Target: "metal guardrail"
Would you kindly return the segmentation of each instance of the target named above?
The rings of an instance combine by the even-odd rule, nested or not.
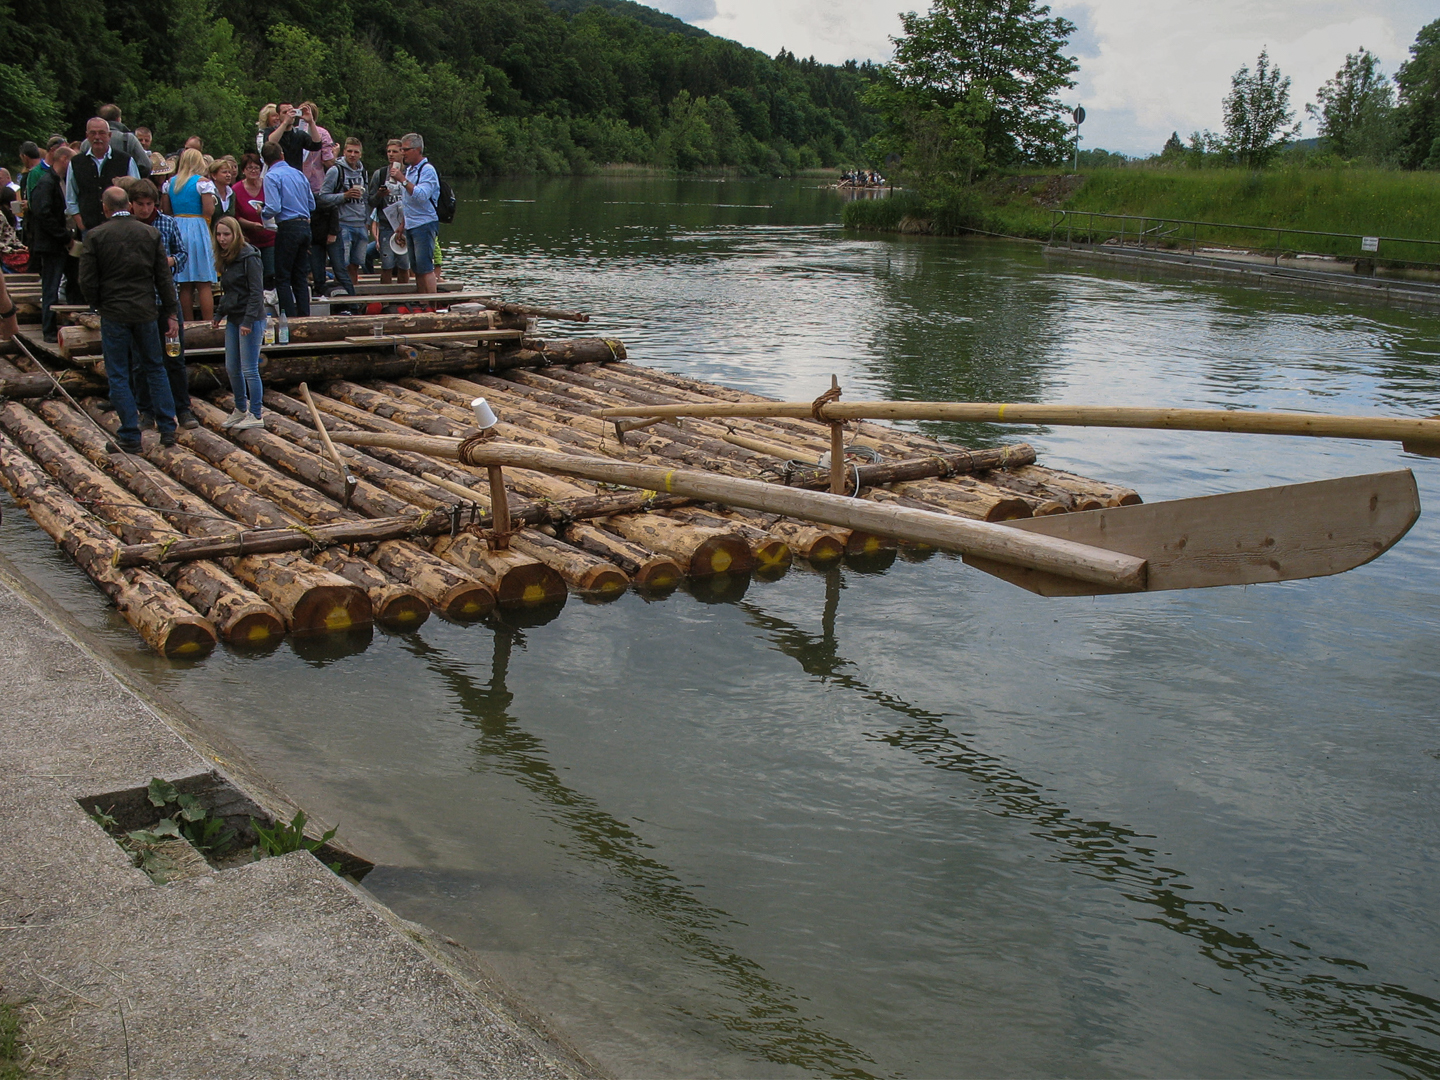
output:
[[[1108,246],[1112,240],[1122,248],[1128,245],[1145,250],[1178,250],[1188,243],[1191,255],[1199,255],[1201,242],[1220,243],[1219,239],[1203,240],[1202,231],[1213,237],[1221,233],[1253,234],[1258,242],[1251,247],[1269,254],[1268,240],[1274,239],[1273,260],[1278,267],[1281,258],[1305,255],[1357,259],[1357,271],[1378,261],[1410,267],[1440,270],[1440,240],[1378,236],[1278,227],[1248,225],[1061,209],[1053,210],[1049,244],[1055,244],[1063,227],[1065,246]],[[1307,237],[1324,238],[1338,243],[1286,246],[1287,238],[1299,239]],[[1432,257],[1419,259],[1393,253],[1397,246],[1404,249],[1419,244],[1419,252]],[[1082,236],[1078,242],[1073,238],[1077,232]]]

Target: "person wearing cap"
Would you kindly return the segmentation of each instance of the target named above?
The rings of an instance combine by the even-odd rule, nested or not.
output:
[[[65,192],[66,212],[82,235],[105,221],[101,203],[101,193],[122,175],[140,177],[139,169],[133,158],[113,149],[110,123],[97,115],[86,123],[86,149],[72,160],[67,174]]]

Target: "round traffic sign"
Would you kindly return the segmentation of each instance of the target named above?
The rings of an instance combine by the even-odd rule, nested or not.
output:
[[[1086,116],[1086,112],[1083,106],[1076,106],[1072,112],[1072,116],[1076,125],[1084,124]]]

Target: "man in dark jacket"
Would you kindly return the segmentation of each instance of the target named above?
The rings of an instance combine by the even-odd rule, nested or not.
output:
[[[141,447],[138,411],[130,386],[131,365],[137,363],[150,391],[162,445],[175,445],[177,425],[173,400],[163,361],[163,348],[158,318],[162,313],[167,319],[167,335],[178,336],[178,299],[160,232],[135,220],[129,213],[129,197],[122,188],[110,187],[102,193],[102,210],[107,220],[88,232],[80,259],[80,282],[85,295],[101,315],[101,342],[111,402],[121,421],[116,440],[122,450],[136,453]]]
[[[72,153],[69,147],[61,144],[32,170],[30,185],[30,202],[26,213],[24,241],[32,254],[32,261],[38,260],[42,299],[42,333],[46,342],[56,342],[58,330],[52,307],[59,302],[61,283],[66,271],[68,251],[71,240],[69,223],[65,210],[64,184]]]

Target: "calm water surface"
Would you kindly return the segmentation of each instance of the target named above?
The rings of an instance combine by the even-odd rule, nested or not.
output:
[[[942,556],[877,573],[798,571],[735,596],[569,605],[543,625],[457,627],[432,618],[418,633],[179,664],[156,661],[22,514],[8,513],[0,533],[7,553],[181,703],[224,726],[284,786],[380,864],[366,884],[400,912],[464,941],[606,1068],[624,1076],[1435,1075],[1440,1072],[1437,779],[1440,775],[1440,537],[1429,515],[1379,562],[1339,577],[1264,587],[1066,600],[1039,599]],[[846,235],[835,196],[800,184],[600,179],[473,188],[445,241],[446,273],[512,297],[592,310],[594,331],[623,337],[634,360],[778,396],[811,398],[837,373],[849,396],[1175,405],[1428,415],[1440,411],[1437,317],[1173,279],[1145,279],[1046,261],[1032,245]],[[1007,429],[1037,445],[1043,462],[1134,486],[1148,501],[1412,466],[1428,508],[1440,504],[1440,464],[1379,445],[1176,433]],[[974,445],[1001,434],[979,426],[933,429]]]

